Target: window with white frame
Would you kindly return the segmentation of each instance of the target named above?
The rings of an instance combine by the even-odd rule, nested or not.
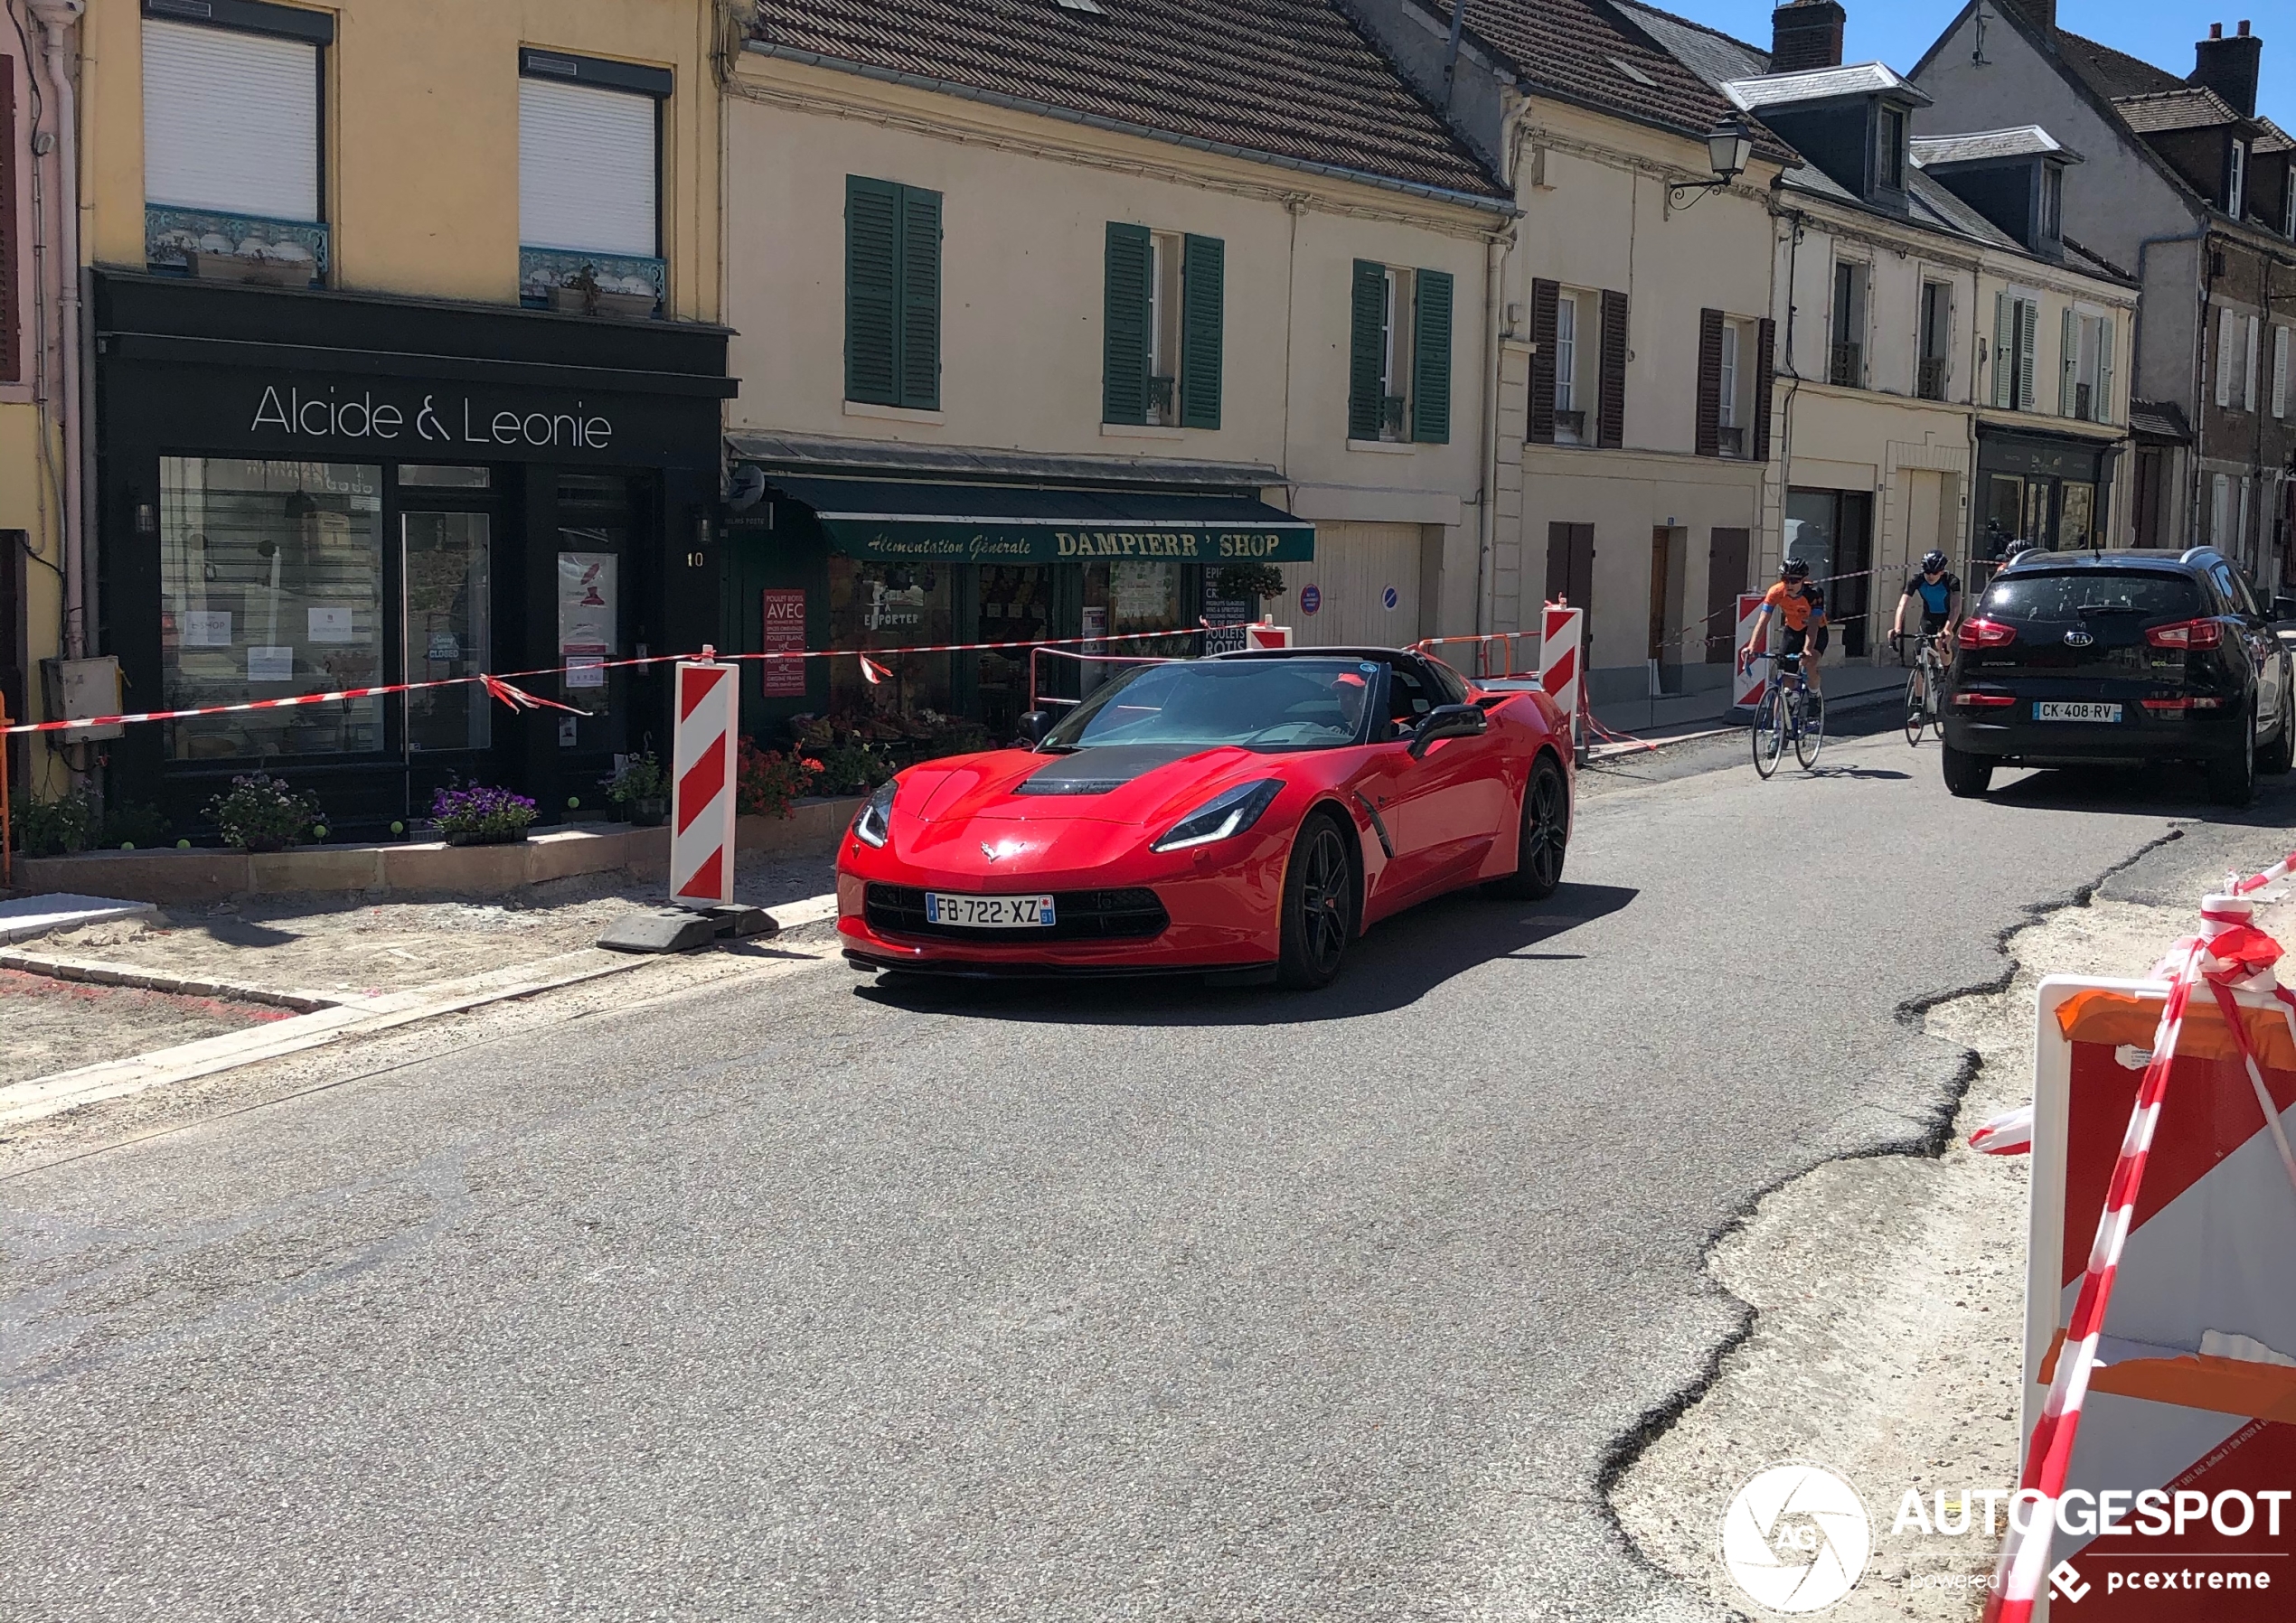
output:
[[[1152,231],[1149,238],[1148,314],[1147,322],[1149,391],[1148,419],[1152,425],[1172,427],[1179,425],[1179,387],[1181,344],[1181,281],[1184,249],[1179,233]]]
[[[2213,360],[2215,404],[2221,408],[2231,408],[2235,400],[2235,380],[2237,374],[2236,346],[2239,333],[2237,314],[2228,305],[2218,307],[2217,330]]]
[[[2231,550],[2235,543],[2233,530],[2234,513],[2233,483],[2229,475],[2219,474],[2213,476],[2212,488],[2210,544],[2225,550]]]
[[[2248,151],[2245,143],[2236,140],[2231,142],[2226,210],[2235,220],[2243,217]]]
[[[2106,422],[2113,420],[2112,399],[2113,373],[2114,324],[2110,316],[2091,316],[2068,306],[2064,314],[2062,347],[2062,394],[2059,415],[2087,421]]]
[[[2035,294],[2006,289],[1997,294],[1994,338],[1991,349],[1992,404],[1996,408],[2024,411],[2035,410],[2039,299]]]
[[[594,309],[600,293],[657,301],[663,289],[659,198],[661,106],[672,88],[668,71],[530,48],[521,51],[519,186],[522,286],[528,295],[565,301],[553,288],[585,295]]]
[[[1582,334],[1598,331],[1599,314],[1595,296],[1565,289],[1558,296],[1557,305],[1555,371],[1555,441],[1559,444],[1592,444],[1595,383],[1592,356],[1597,346],[1582,342]]]
[[[1412,347],[1412,272],[1408,268],[1389,267],[1385,271],[1380,350],[1382,401],[1379,438],[1397,441],[1408,438]]]
[[[2240,406],[2243,410],[2254,411],[2258,402],[2257,389],[2261,343],[2261,324],[2259,316],[2250,315],[2244,321]]]
[[[1861,261],[1843,259],[1835,263],[1828,379],[1835,386],[1862,388],[1866,379],[1865,344],[1869,267]]]
[[[327,14],[249,5],[233,11],[265,27],[235,27],[142,17],[142,122],[145,126],[145,202],[151,207],[309,225],[319,220],[319,52],[334,33]],[[212,230],[199,236],[222,239],[232,251],[248,238],[266,242],[269,234]]]
[[[1922,286],[1919,316],[1917,373],[1915,382],[1916,398],[1936,401],[1945,400],[1949,366],[1952,289],[1947,283],[1925,280]]]

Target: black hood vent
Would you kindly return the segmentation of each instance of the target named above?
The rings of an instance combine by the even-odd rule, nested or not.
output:
[[[1198,752],[1191,746],[1113,746],[1081,750],[1052,760],[1015,787],[1013,793],[1023,795],[1098,795],[1112,793],[1144,774]]]

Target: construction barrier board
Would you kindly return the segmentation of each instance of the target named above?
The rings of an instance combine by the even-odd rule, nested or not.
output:
[[[670,885],[673,902],[698,910],[731,905],[735,865],[739,682],[737,667],[728,663],[680,661],[675,668]]]
[[[1738,654],[1734,652],[1733,706],[1750,708],[1759,704],[1767,689],[1769,667],[1766,660],[1736,664]],[[1765,597],[1760,594],[1740,594],[1737,598],[1736,629],[1733,650],[1742,651],[1754,636]]]
[[[2221,1493],[2296,1489],[2296,1196],[2223,1014],[2203,997],[2187,1008],[2105,1322],[2065,1491],[2127,1493],[2115,1515],[2131,1521],[2138,1491],[2205,1496],[2212,1512]],[[2059,976],[2038,984],[2021,1436],[2033,1436],[2075,1307],[2169,983]],[[2159,1537],[2055,1533],[2047,1564],[2073,1568],[2061,1618],[2261,1623],[2296,1615],[2296,1500],[2280,1499],[2275,1537],[2262,1500],[2244,1535],[2226,1534],[2203,1515]],[[2296,1041],[2284,1006],[2266,992],[2234,993],[2283,1127],[2296,1130]],[[2271,1573],[2267,1590],[2149,1591],[2128,1585],[2171,1566]],[[2046,1619],[2053,1601],[2046,1590],[2032,1615]],[[2239,1521],[2238,1505],[2226,1501],[2225,1520]]]

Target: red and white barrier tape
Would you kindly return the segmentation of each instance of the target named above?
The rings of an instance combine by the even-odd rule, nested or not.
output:
[[[892,674],[879,660],[901,655],[1040,648],[1148,640],[1160,637],[1200,635],[1201,626],[1166,631],[1074,638],[939,644],[871,650],[814,650],[775,652],[721,654],[706,646],[701,654],[663,655],[613,661],[584,661],[581,665],[340,690],[231,704],[13,725],[0,730],[0,736],[75,730],[276,709],[477,684],[513,709],[551,708],[582,716],[590,712],[528,692],[512,684],[511,677],[522,680],[560,676],[578,668],[585,672],[675,663],[681,661],[758,661],[846,658],[858,658],[865,680],[874,686]]]
[[[2271,971],[2282,951],[2279,943],[2250,923],[2248,908],[2210,908],[2204,904],[2202,933],[2178,944],[2155,970],[2156,976],[2174,964],[2171,984],[2103,1205],[2091,1253],[2040,1417],[2028,1444],[2018,1497],[2028,1502],[2028,1519],[2021,1529],[2013,1515],[1985,1614],[1986,1623],[2028,1623],[2047,1580],[2058,1500],[2063,1495],[2122,1256],[2131,1227],[2190,996],[2196,986],[2207,985],[2233,1036],[2291,1183],[2296,1185],[2296,1164],[2234,995],[2238,989],[2276,997],[2296,1038],[2296,996],[2275,984]],[[1971,1146],[1990,1153],[2016,1153],[2017,1112],[1972,1134]],[[2235,890],[2259,888],[2277,875],[2269,869]],[[2023,1113],[2023,1148],[2030,1149],[2032,1125],[2030,1110]],[[2274,865],[2284,875],[2290,863]]]

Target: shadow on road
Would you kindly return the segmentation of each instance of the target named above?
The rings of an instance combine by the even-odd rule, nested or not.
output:
[[[2086,766],[2034,770],[2010,783],[1999,783],[1987,797],[1990,802],[2006,807],[2071,812],[2155,812],[2228,827],[2285,827],[2296,781],[2288,777],[2262,777],[2258,795],[2247,808],[2233,808],[2209,802],[2199,768],[2150,766]]]
[[[1268,988],[1210,990],[1196,975],[1094,980],[1090,999],[1078,996],[1078,982],[1055,980],[981,980],[889,973],[855,988],[855,996],[896,1009],[1013,1021],[1138,1027],[1291,1025],[1390,1011],[1414,1003],[1457,974],[1495,961],[1568,962],[1585,955],[1566,951],[1540,951],[1582,925],[1623,910],[1641,894],[1633,888],[1567,883],[1545,904],[1500,901],[1469,891],[1434,901],[1377,925],[1351,949],[1337,982],[1317,992],[1294,992]]]

